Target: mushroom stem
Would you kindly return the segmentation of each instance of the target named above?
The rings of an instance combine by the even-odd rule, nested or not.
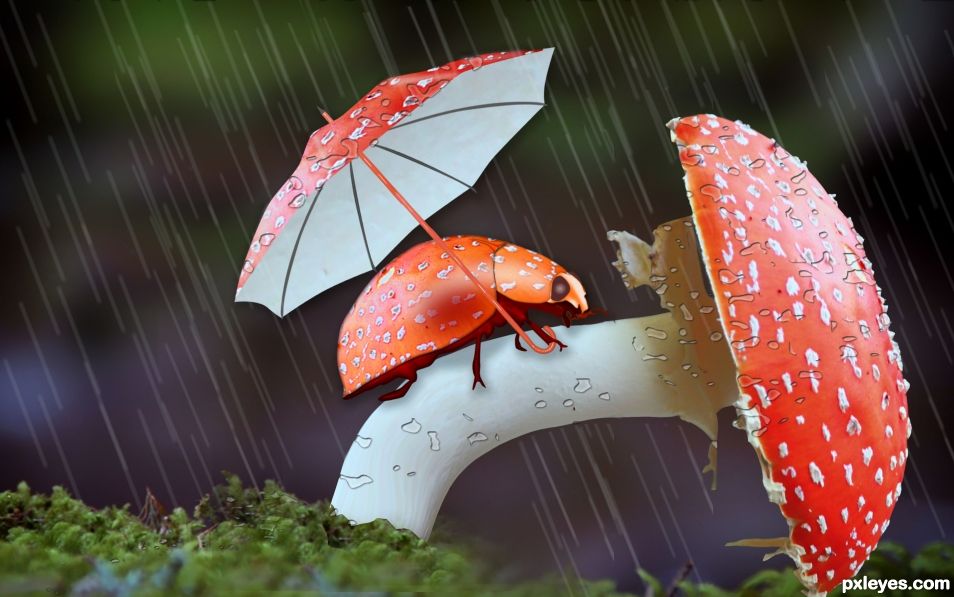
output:
[[[717,432],[716,412],[737,399],[732,362],[725,341],[714,335],[720,328],[703,285],[695,251],[695,234],[689,221],[679,221],[659,227],[653,247],[626,233],[611,232],[609,237],[620,244],[619,268],[628,287],[647,282],[658,292],[668,313],[580,326],[559,331],[570,348],[547,355],[514,352],[510,336],[483,343],[481,372],[488,386],[471,391],[472,371],[469,351],[460,351],[437,360],[402,399],[381,404],[363,425],[346,457],[332,502],[338,511],[356,523],[383,518],[426,539],[430,533],[440,505],[454,480],[469,464],[498,445],[531,432],[595,419],[625,417],[678,417],[701,428],[714,443]]]

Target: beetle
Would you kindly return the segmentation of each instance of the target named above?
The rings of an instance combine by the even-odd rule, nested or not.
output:
[[[346,399],[398,378],[408,380],[402,386],[382,396],[381,401],[403,397],[417,377],[417,371],[430,365],[440,356],[475,343],[473,388],[484,384],[479,372],[481,340],[505,322],[503,318],[434,240],[415,245],[382,268],[363,290],[342,323],[337,352],[339,372]],[[527,323],[536,334],[553,348],[566,346],[552,336],[552,331],[529,320],[528,311],[532,309],[562,316],[565,323],[586,313],[588,309],[585,290],[578,279],[551,259],[531,250],[506,241],[471,235],[459,235],[444,240],[482,284],[519,324]],[[515,335],[517,349],[524,349]]]

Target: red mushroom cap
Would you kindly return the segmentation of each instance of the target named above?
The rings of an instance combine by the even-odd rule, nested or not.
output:
[[[762,462],[763,481],[771,500],[778,504],[790,527],[788,541],[781,549],[795,560],[801,581],[811,591],[826,592],[856,574],[883,534],[901,490],[910,427],[900,353],[888,329],[889,317],[860,236],[803,162],[745,124],[707,114],[674,120],[669,124],[679,151],[704,260],[738,372],[740,421]]]

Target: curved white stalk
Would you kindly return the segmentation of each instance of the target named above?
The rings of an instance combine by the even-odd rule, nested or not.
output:
[[[717,428],[716,412],[737,399],[733,365],[710,298],[704,290],[695,248],[695,232],[687,219],[659,227],[653,249],[629,234],[610,232],[610,238],[621,244],[618,266],[628,287],[647,282],[657,291],[668,313],[555,330],[568,349],[544,355],[514,351],[512,335],[483,344],[481,373],[488,386],[472,391],[472,351],[465,350],[443,357],[426,370],[404,398],[382,404],[363,425],[346,457],[332,502],[338,511],[357,523],[383,518],[426,539],[442,502],[453,481],[471,462],[502,443],[534,431],[600,418],[677,416],[700,427],[715,444]]]

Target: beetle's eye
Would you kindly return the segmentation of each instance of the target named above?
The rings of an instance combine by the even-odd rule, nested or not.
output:
[[[569,294],[570,286],[566,279],[562,276],[557,276],[554,281],[551,288],[551,300],[556,301],[561,301]]]

